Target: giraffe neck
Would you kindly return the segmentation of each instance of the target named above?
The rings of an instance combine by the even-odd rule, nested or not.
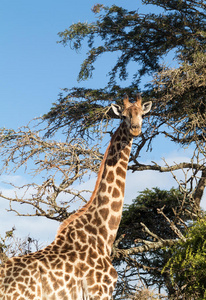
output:
[[[128,132],[125,123],[121,123],[120,127],[117,130],[111,140],[108,150],[104,165],[103,171],[96,195],[92,204],[90,207],[91,212],[93,209],[97,215],[96,220],[96,226],[99,227],[99,233],[101,233],[110,250],[113,243],[115,239],[121,218],[123,205],[125,185],[126,175],[132,143],[132,136],[127,133]]]
[[[106,252],[110,254],[112,245],[115,239],[121,218],[123,205],[126,174],[132,143],[132,136],[129,134],[124,121],[115,132],[105,153],[100,169],[94,191],[88,203],[74,214],[64,221],[59,230],[57,236],[62,233],[64,229],[74,228],[79,229],[81,228],[90,235],[98,236],[98,239],[102,241],[102,247],[106,248]]]

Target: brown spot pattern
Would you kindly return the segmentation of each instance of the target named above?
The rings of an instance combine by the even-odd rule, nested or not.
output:
[[[100,188],[100,192],[105,192],[107,187],[105,183],[101,183]]]
[[[109,201],[109,197],[104,195],[102,198],[101,195],[98,199],[98,204],[99,206],[104,205],[106,205]]]
[[[107,229],[105,226],[103,226],[99,228],[99,232],[101,236],[102,235],[105,240],[106,240],[108,236]]]
[[[123,197],[124,195],[124,191],[125,185],[124,181],[120,181],[119,179],[116,179],[116,183],[119,188],[121,189],[122,195]]]
[[[113,201],[111,205],[112,210],[116,212],[118,212],[122,207],[122,200],[118,200],[120,201]]]
[[[120,194],[119,190],[115,187],[114,187],[112,195],[113,198],[117,198],[121,195]]]
[[[114,180],[114,172],[113,171],[109,171],[107,175],[106,179],[108,183],[112,183]]]
[[[91,233],[95,235],[97,234],[97,229],[93,226],[92,226],[89,224],[85,226],[85,230],[89,233]]]
[[[111,217],[108,224],[109,224],[109,228],[112,230],[118,229],[117,228],[118,226],[120,221],[120,217],[111,216]]]
[[[102,217],[105,222],[107,218],[109,213],[109,209],[107,208],[103,208],[99,210],[99,212]]]
[[[116,174],[124,179],[125,179],[126,175],[126,171],[121,168],[122,167],[117,167],[116,172]]]

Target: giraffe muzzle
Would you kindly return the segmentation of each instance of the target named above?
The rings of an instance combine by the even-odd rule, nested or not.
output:
[[[138,136],[141,132],[141,127],[138,125],[131,125],[130,132],[133,136]]]

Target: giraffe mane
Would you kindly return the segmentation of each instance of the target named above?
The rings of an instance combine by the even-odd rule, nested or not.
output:
[[[81,208],[75,213],[73,214],[63,221],[61,225],[60,225],[56,236],[58,236],[63,230],[65,228],[73,221],[77,218],[79,217],[89,208],[93,201],[95,197],[98,190],[99,186],[102,176],[104,170],[104,166],[109,150],[117,131],[116,131],[111,140],[107,148],[102,161],[100,167],[94,190],[89,201]]]

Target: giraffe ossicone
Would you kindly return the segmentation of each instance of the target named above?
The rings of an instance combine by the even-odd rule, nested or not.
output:
[[[113,112],[122,118],[122,122],[112,137],[101,164],[96,183],[95,188],[90,199],[86,205],[63,222],[58,231],[55,240],[45,248],[34,253],[9,259],[0,270],[0,300],[110,300],[117,280],[117,273],[112,264],[110,258],[111,250],[119,225],[122,213],[126,174],[133,138],[141,133],[142,120],[142,116],[150,111],[152,104],[151,102],[141,103],[141,97],[137,96],[136,102],[131,103],[126,95],[123,101],[123,109],[116,105],[112,105]]]

